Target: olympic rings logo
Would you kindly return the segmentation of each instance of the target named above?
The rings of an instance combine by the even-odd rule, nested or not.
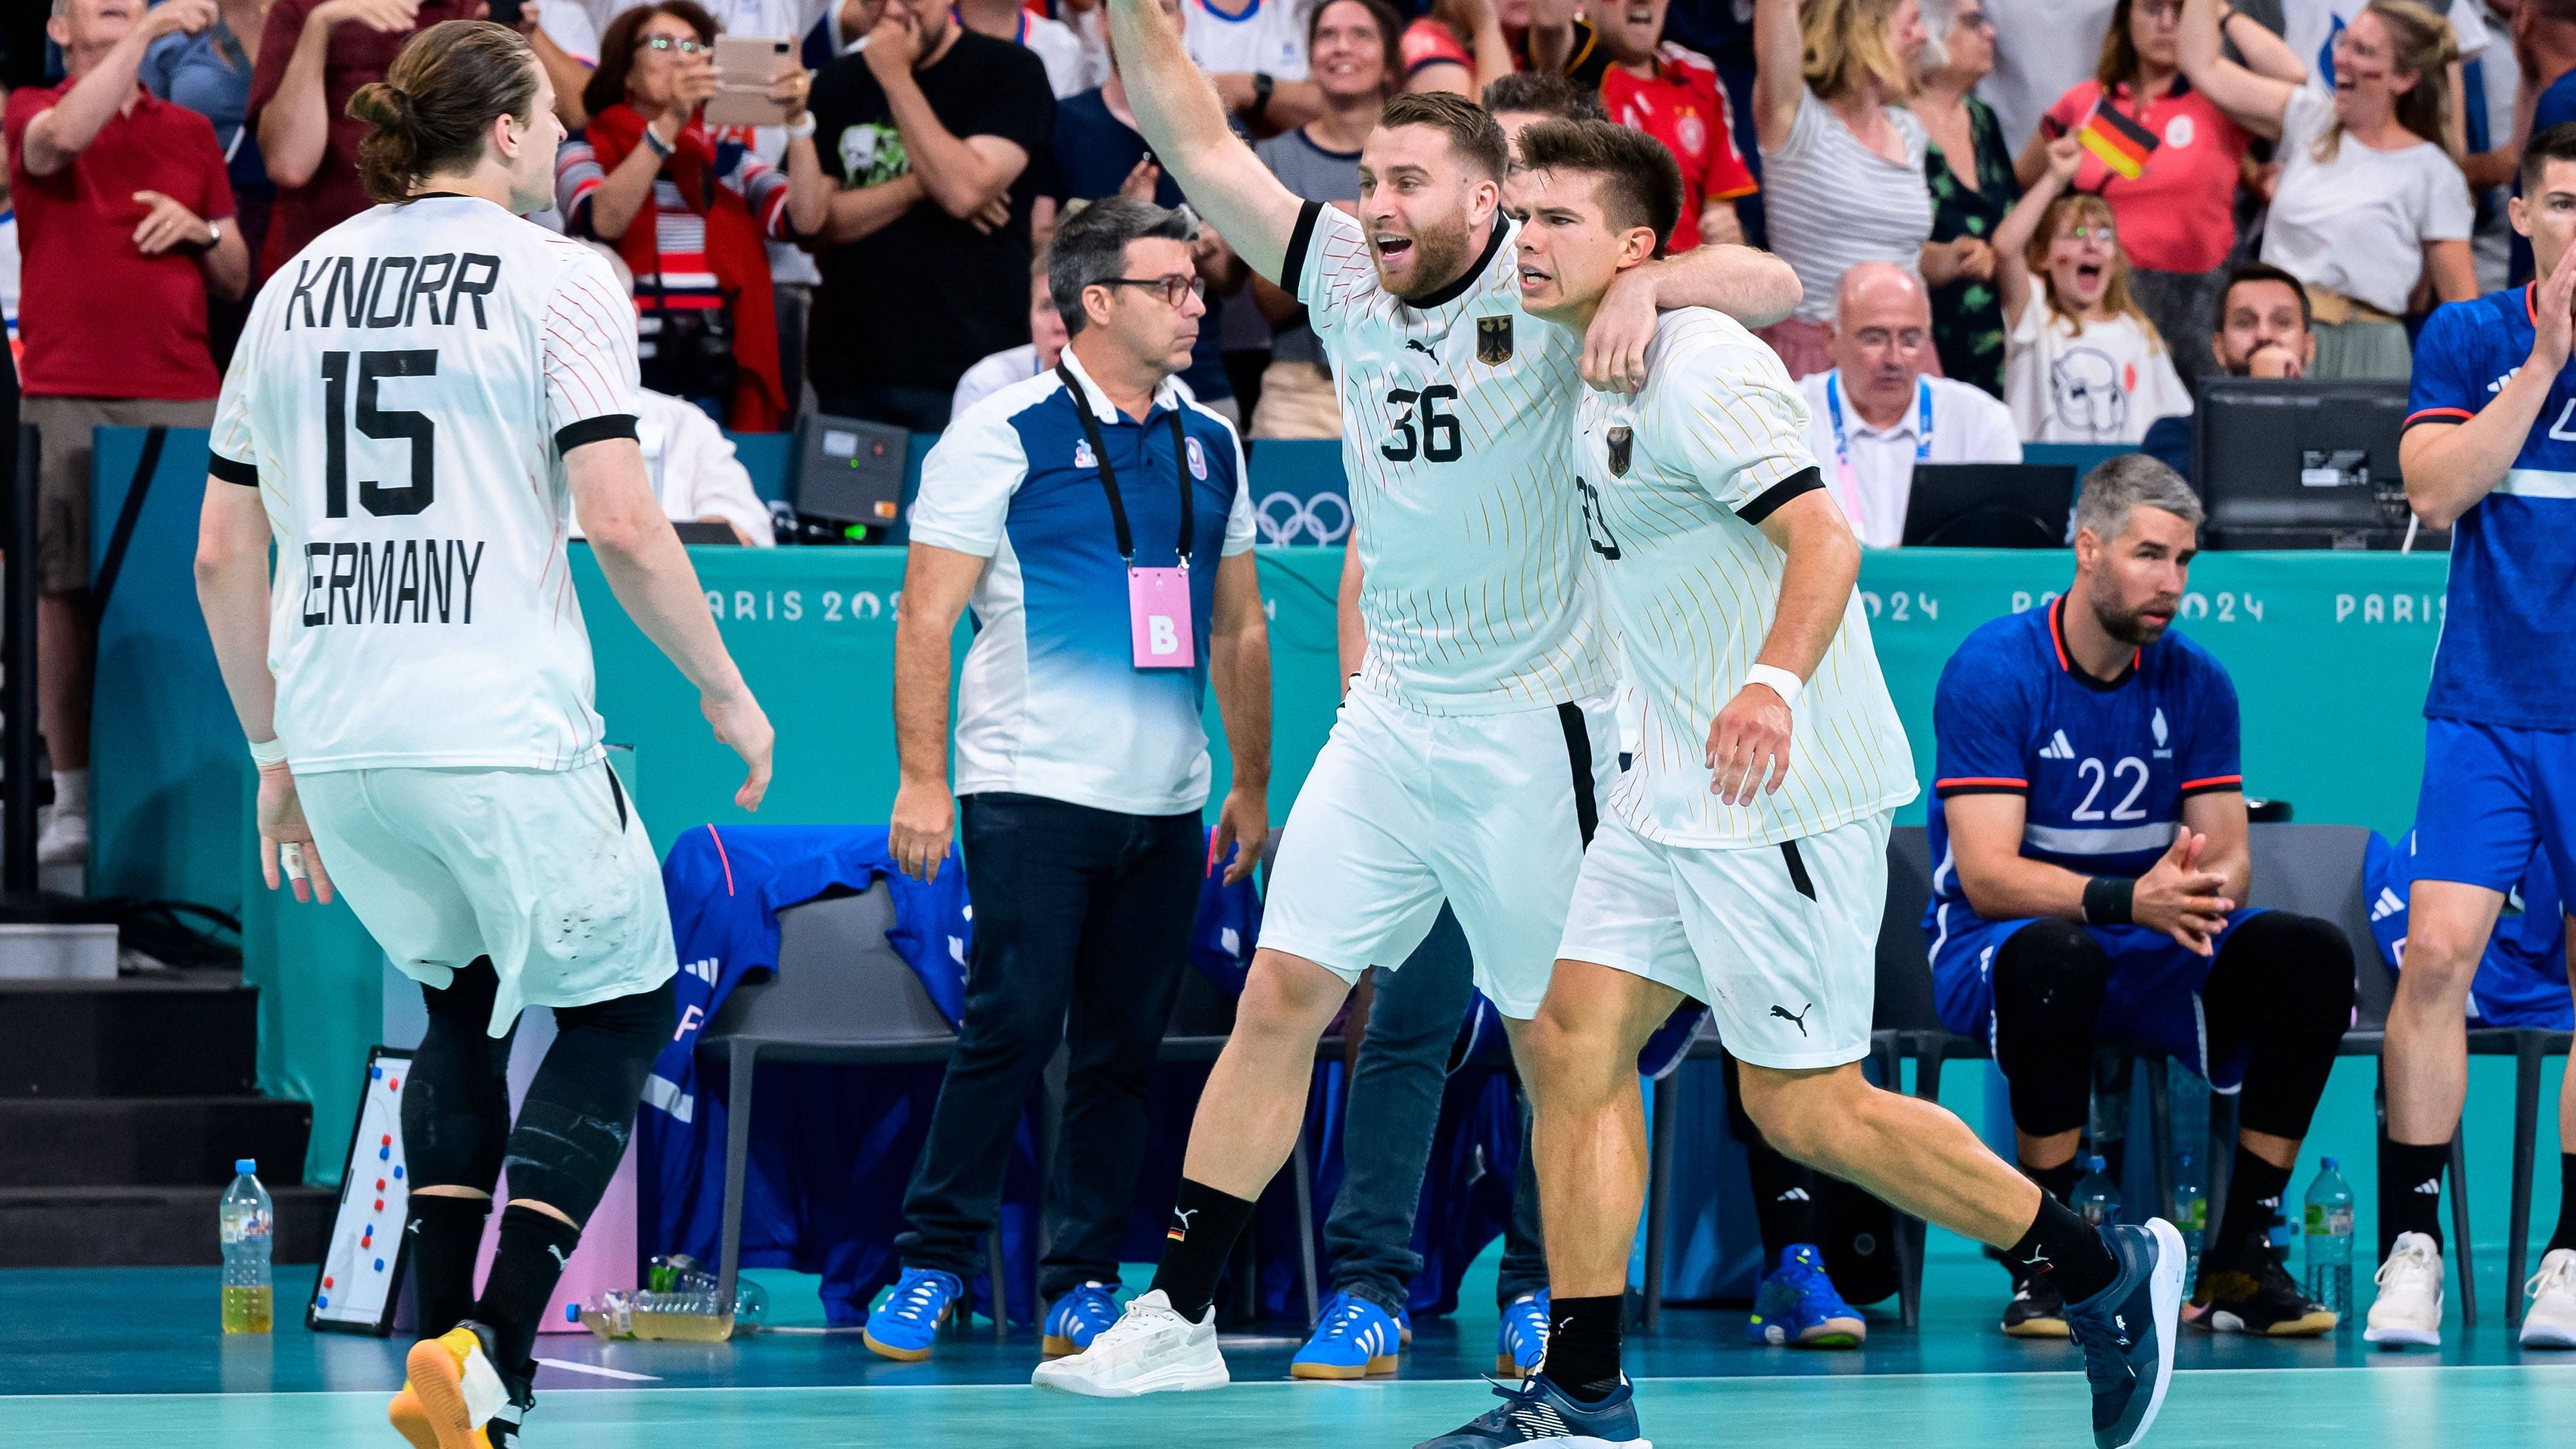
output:
[[[1282,491],[1266,495],[1256,504],[1256,527],[1262,543],[1273,546],[1300,544],[1328,545],[1340,542],[1349,534],[1351,518],[1347,497],[1326,491],[1305,495]]]

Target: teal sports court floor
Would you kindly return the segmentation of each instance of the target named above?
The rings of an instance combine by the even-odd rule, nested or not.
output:
[[[929,1362],[902,1366],[875,1359],[852,1334],[815,1332],[780,1279],[779,1318],[804,1328],[724,1345],[602,1344],[583,1336],[549,1336],[528,1449],[745,1449],[1215,1446],[1220,1449],[1403,1449],[1482,1410],[1495,1326],[1486,1277],[1471,1277],[1456,1319],[1423,1323],[1400,1378],[1349,1386],[1286,1381],[1292,1326],[1227,1341],[1234,1388],[1117,1404],[1067,1399],[1027,1388],[1035,1338],[947,1337]],[[401,1449],[381,1417],[385,1397],[401,1380],[399,1342],[306,1333],[285,1300],[307,1270],[281,1270],[280,1330],[269,1340],[224,1340],[214,1327],[214,1269],[0,1271],[0,1445],[68,1449]],[[1746,1346],[1741,1310],[1670,1310],[1657,1333],[1631,1339],[1647,1432],[1659,1446],[1871,1446],[1875,1449],[2085,1449],[2087,1407],[2071,1347],[2006,1341],[1991,1328],[2002,1299],[2000,1271],[1965,1254],[1934,1256],[1922,1329],[1910,1335],[1873,1312],[1873,1342],[1859,1353],[1813,1354]],[[2176,1381],[2151,1444],[2164,1449],[2495,1449],[2576,1443],[2576,1355],[2523,1357],[2501,1323],[2501,1280],[2482,1284],[2482,1324],[2464,1333],[2453,1316],[2440,1354],[2380,1355],[2351,1335],[2314,1343],[2258,1343],[2186,1332]]]

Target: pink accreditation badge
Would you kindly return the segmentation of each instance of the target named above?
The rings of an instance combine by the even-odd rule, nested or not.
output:
[[[1128,572],[1134,665],[1140,669],[1187,668],[1194,667],[1194,637],[1187,567],[1131,567]]]

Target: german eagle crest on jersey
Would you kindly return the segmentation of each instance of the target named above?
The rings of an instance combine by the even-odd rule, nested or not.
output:
[[[1498,366],[1510,360],[1514,352],[1513,319],[1509,314],[1478,317],[1477,322],[1477,360],[1488,366]]]

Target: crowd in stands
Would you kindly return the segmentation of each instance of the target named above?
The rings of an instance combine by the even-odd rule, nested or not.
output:
[[[2023,443],[2135,444],[2188,437],[2194,377],[2214,368],[2325,378],[2405,378],[2411,330],[2433,306],[2523,279],[2531,263],[2503,220],[2520,138],[2576,113],[2576,0],[2077,0],[1428,0],[1164,0],[1245,140],[1295,192],[1352,204],[1362,142],[1390,96],[1433,89],[1477,95],[1511,116],[1605,113],[1671,148],[1688,190],[1673,248],[1744,241],[1778,252],[1805,283],[1798,311],[1764,333],[1817,403],[1819,455],[1838,459],[1836,493],[1872,544],[1899,542],[1907,458],[2012,462]],[[933,431],[982,394],[1053,365],[1064,338],[1044,298],[1044,246],[1071,210],[1113,194],[1185,202],[1138,134],[1097,0],[64,0],[53,0],[41,36],[24,20],[7,33],[7,180],[18,210],[0,210],[0,302],[45,451],[45,734],[59,743],[85,737],[87,430],[100,423],[204,421],[250,296],[316,235],[363,207],[348,100],[424,25],[490,13],[530,35],[569,127],[549,224],[615,252],[632,281],[646,384],[734,431],[781,431],[811,411]],[[1336,390],[1299,306],[1204,229],[1195,252],[1210,311],[1183,385],[1255,439],[1337,438]],[[724,35],[781,41],[768,91],[785,124],[729,127],[705,119]],[[671,454],[682,473],[739,471],[718,439]],[[665,487],[674,508],[738,488],[730,476]],[[696,513],[765,540],[766,522],[709,502]],[[86,780],[73,742],[54,761],[75,801]],[[2221,318],[2233,276],[2262,322]]]

